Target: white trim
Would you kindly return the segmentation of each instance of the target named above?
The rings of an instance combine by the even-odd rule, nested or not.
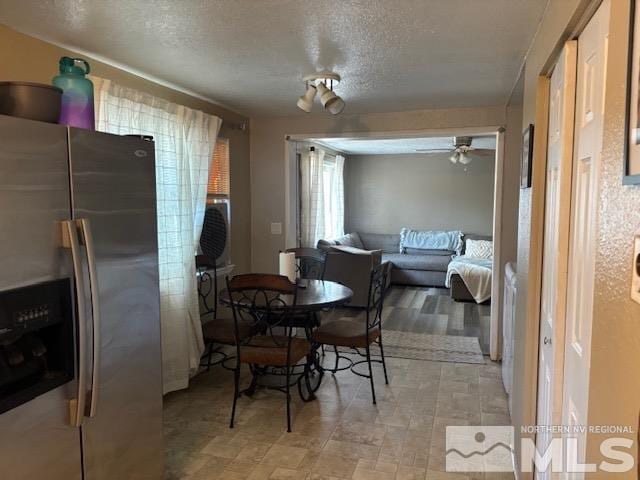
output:
[[[494,252],[492,270],[492,284],[491,289],[492,303],[490,319],[490,359],[497,362],[502,356],[502,320],[499,316],[500,305],[498,303],[497,299],[503,300],[500,285],[500,279],[504,272],[501,266],[502,254],[501,245],[502,223],[503,182],[504,168],[505,136],[503,131],[496,132],[496,140],[494,190],[493,219],[493,246]]]
[[[293,134],[285,135],[285,140],[314,142],[313,140],[325,138],[358,139],[367,138],[383,139],[406,138],[436,137],[443,136],[456,136],[493,135],[505,127],[498,125],[491,125],[480,127],[464,127],[454,128],[454,127],[435,129],[410,130],[390,131],[375,131],[339,133],[325,133]]]

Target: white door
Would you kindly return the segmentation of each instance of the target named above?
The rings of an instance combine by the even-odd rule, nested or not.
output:
[[[605,0],[578,39],[577,87],[571,213],[567,300],[563,405],[562,425],[582,426],[587,424],[591,337],[596,245],[596,231],[598,200],[597,196],[603,132],[603,116],[609,22],[610,0]],[[585,437],[579,439],[576,455],[579,462],[584,462]],[[583,479],[583,474],[567,474],[566,478]]]
[[[537,425],[558,425],[562,420],[562,398],[566,291],[571,193],[571,182],[576,84],[576,63],[577,41],[569,41],[565,46],[551,77],[549,101],[549,119],[548,128],[544,235],[539,353]],[[553,436],[546,432],[538,434],[536,442],[539,451],[546,451]],[[542,479],[551,478],[550,468],[543,472],[537,470],[536,478]]]

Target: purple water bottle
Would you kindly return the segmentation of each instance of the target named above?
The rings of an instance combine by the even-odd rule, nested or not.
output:
[[[52,83],[63,90],[60,119],[58,123],[71,126],[93,130],[95,129],[93,89],[93,83],[85,77],[90,71],[90,66],[86,60],[78,58],[62,57],[59,62],[59,66],[60,74],[54,77]],[[76,64],[83,64],[84,69]]]

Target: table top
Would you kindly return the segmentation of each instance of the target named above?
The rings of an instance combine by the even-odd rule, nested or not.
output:
[[[345,304],[353,297],[353,291],[349,288],[336,282],[317,280],[302,280],[302,285],[298,287],[296,309],[307,310],[316,310]],[[220,292],[220,301],[228,305],[230,302],[228,291],[226,289]],[[291,295],[283,295],[279,297],[286,303],[293,301]]]

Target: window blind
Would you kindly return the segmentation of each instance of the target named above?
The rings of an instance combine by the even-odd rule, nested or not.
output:
[[[215,145],[210,171],[208,183],[207,193],[209,197],[220,198],[228,198],[230,193],[230,177],[229,154],[229,143],[228,139],[218,138]]]

